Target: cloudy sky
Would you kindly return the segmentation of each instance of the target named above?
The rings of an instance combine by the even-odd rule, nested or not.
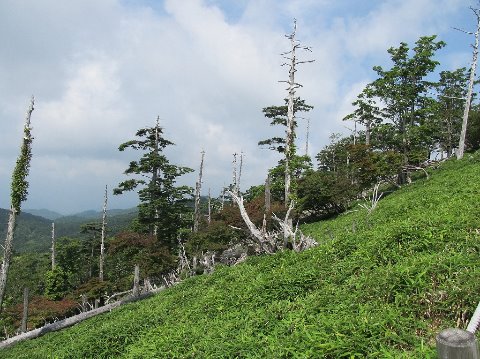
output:
[[[261,111],[263,107],[282,104],[286,96],[285,85],[278,82],[288,77],[280,55],[290,45],[284,35],[291,32],[293,19],[298,19],[298,39],[314,51],[303,58],[316,60],[299,68],[297,78],[303,85],[298,94],[316,108],[308,115],[311,122],[309,152],[313,156],[327,143],[332,132],[349,133],[341,119],[352,110],[350,104],[366,83],[374,80],[373,65],[389,66],[387,49],[403,41],[412,44],[421,36],[436,34],[449,45],[437,55],[443,69],[452,70],[470,64],[472,38],[451,28],[458,27],[473,30],[477,23],[469,7],[476,4],[469,0],[67,0],[0,0],[0,207],[8,208],[10,179],[20,145],[25,114],[31,94],[35,95],[36,105],[32,117],[34,139],[29,196],[24,208],[46,208],[66,214],[89,209],[102,209],[104,185],[112,188],[126,178],[123,172],[131,161],[140,155],[134,152],[117,152],[118,145],[133,138],[136,129],[153,125],[159,115],[167,138],[177,144],[166,151],[173,163],[194,168],[197,172],[182,179],[182,183],[194,186],[202,149],[206,150],[203,195],[211,188],[214,196],[218,195],[222,186],[230,182],[232,154],[243,151],[245,155],[241,189],[263,182],[268,168],[274,166],[280,156],[257,146],[258,141],[281,133],[280,129],[270,128]],[[137,205],[136,193],[109,198],[109,208],[127,208]],[[300,121],[298,145],[304,149],[306,121]]]

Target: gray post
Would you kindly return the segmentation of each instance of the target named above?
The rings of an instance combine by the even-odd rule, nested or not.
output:
[[[28,288],[24,288],[24,295],[23,310],[23,314],[21,328],[21,332],[23,333],[27,331],[28,310],[28,302],[29,290]]]
[[[139,296],[140,292],[139,287],[140,278],[139,273],[139,265],[135,265],[134,274],[134,279],[133,292],[133,296],[135,297]]]
[[[457,328],[448,328],[439,333],[436,338],[437,347],[437,351],[439,359],[480,359],[478,351],[476,338],[473,333]]]

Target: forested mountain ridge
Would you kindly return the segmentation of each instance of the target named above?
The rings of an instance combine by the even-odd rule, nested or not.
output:
[[[395,192],[378,202],[378,206],[369,213],[365,207],[359,206],[333,219],[306,225],[302,228],[320,243],[317,247],[302,253],[284,251],[273,255],[250,258],[246,263],[233,267],[218,267],[212,275],[196,276],[145,301],[132,304],[82,323],[72,328],[23,343],[2,351],[3,358],[84,357],[174,358],[179,357],[311,357],[426,358],[435,356],[435,335],[445,327],[464,327],[476,307],[479,292],[480,212],[478,205],[480,194],[480,152],[458,161],[450,160],[424,178]]]
[[[14,246],[15,251],[22,253],[25,252],[46,252],[50,250],[51,244],[51,234],[52,222],[55,222],[55,235],[57,238],[64,237],[71,237],[76,238],[82,236],[81,231],[81,225],[91,222],[101,222],[101,212],[89,211],[69,216],[62,216],[53,220],[31,214],[26,211],[21,211],[16,229],[15,235]],[[122,230],[126,229],[137,214],[136,208],[121,210],[112,210],[108,211],[109,230],[111,234],[117,233]],[[0,236],[5,237],[7,229],[8,214],[8,210],[0,208]]]
[[[57,212],[53,211],[44,208],[42,209],[23,209],[23,213],[28,213],[33,215],[42,217],[53,221],[61,217],[63,217],[63,215]]]

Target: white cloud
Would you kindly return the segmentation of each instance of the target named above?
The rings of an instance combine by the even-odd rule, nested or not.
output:
[[[439,31],[448,36],[447,27],[457,26],[463,3],[459,0],[396,0],[374,1],[363,7],[346,0],[336,2],[307,0],[243,0],[235,3],[225,0],[166,0],[151,8],[151,2],[75,0],[64,2],[49,0],[38,2],[8,0],[0,2],[0,40],[4,45],[0,61],[0,199],[8,198],[9,172],[14,164],[20,142],[25,110],[32,92],[38,99],[32,118],[34,134],[31,186],[28,206],[65,210],[94,208],[105,184],[114,186],[124,178],[122,174],[129,161],[140,155],[134,151],[118,153],[117,148],[120,143],[132,139],[136,129],[152,125],[159,114],[167,138],[177,144],[166,150],[173,163],[198,169],[201,149],[206,150],[205,190],[211,186],[213,194],[230,181],[232,153],[245,151],[244,188],[263,182],[267,168],[273,166],[280,156],[259,148],[256,142],[282,130],[271,128],[261,112],[262,107],[284,103],[285,85],[278,82],[288,76],[280,55],[289,45],[283,34],[291,31],[293,16],[298,20],[298,38],[313,48],[313,53],[300,56],[317,60],[298,69],[297,78],[305,86],[297,93],[316,109],[307,115],[311,118],[310,151],[313,156],[328,140],[329,134],[344,127],[341,119],[349,109],[349,104],[372,74],[371,66],[388,61],[386,49],[400,41],[412,42],[422,35]],[[448,54],[448,61],[459,63],[466,49]],[[135,205],[135,195],[111,203],[123,206]],[[181,180],[191,185],[195,183],[196,173]]]

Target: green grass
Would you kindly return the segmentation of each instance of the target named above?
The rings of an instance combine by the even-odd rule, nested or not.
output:
[[[276,255],[251,258],[244,264],[232,268],[220,267],[211,275],[192,278],[147,300],[131,304],[79,324],[72,328],[19,344],[0,352],[1,358],[365,358],[435,358],[435,335],[442,329],[458,325],[464,327],[480,298],[480,154],[458,161],[447,162],[427,179],[421,180],[396,192],[379,202],[378,207],[368,218],[364,210],[354,211],[331,220],[305,225],[303,230],[319,240],[320,246],[303,253],[282,252]]]

